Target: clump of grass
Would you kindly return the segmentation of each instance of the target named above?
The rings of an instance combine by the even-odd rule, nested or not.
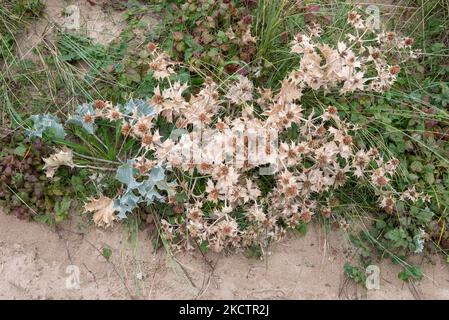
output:
[[[119,37],[107,45],[97,44],[91,39],[80,33],[68,32],[53,24],[48,25],[54,35],[55,41],[44,37],[35,44],[26,57],[19,57],[16,51],[21,32],[27,28],[31,27],[34,22],[23,15],[14,15],[8,10],[13,10],[14,6],[5,6],[0,13],[1,21],[11,36],[2,38],[4,46],[1,47],[3,55],[2,64],[3,73],[0,79],[0,87],[6,109],[1,111],[2,126],[22,127],[25,119],[31,114],[36,113],[55,112],[63,117],[81,101],[92,101],[97,98],[121,102],[125,101],[131,97],[140,97],[153,89],[153,80],[147,76],[148,59],[138,55],[143,51],[139,49],[141,39],[137,39],[132,30],[145,28],[140,24],[132,24],[134,13],[127,11],[127,20],[131,21],[129,26],[124,28]],[[140,10],[134,14],[142,14],[143,10],[148,13],[148,7],[139,5]],[[37,9],[33,7],[33,13],[38,15]]]

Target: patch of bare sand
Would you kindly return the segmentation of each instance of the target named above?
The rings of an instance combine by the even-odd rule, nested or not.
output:
[[[43,0],[44,8],[44,12],[40,18],[28,26],[25,31],[17,41],[18,45],[18,51],[20,58],[24,58],[37,59],[33,55],[32,49],[43,41],[53,42],[55,39],[55,31],[59,29],[69,32],[75,32],[83,34],[92,39],[95,43],[108,44],[119,36],[125,25],[122,18],[123,12],[114,10],[104,10],[99,0],[96,5],[91,5],[88,1],[74,0],[69,1],[55,0]],[[65,15],[66,9],[72,6],[77,9],[79,13],[72,13],[79,17],[79,28],[73,29],[64,29],[67,21]]]
[[[122,225],[118,225],[107,231],[87,227],[84,236],[78,235],[80,222],[72,221],[65,224],[58,233],[39,223],[18,221],[15,217],[0,214],[0,299],[127,299],[131,298],[152,299],[246,299],[396,299],[449,299],[449,266],[437,256],[423,263],[424,279],[414,288],[410,288],[396,277],[401,268],[385,261],[380,265],[381,275],[380,290],[367,292],[345,280],[343,274],[343,265],[355,255],[351,248],[335,231],[325,237],[321,228],[313,226],[305,237],[292,237],[274,246],[268,261],[249,259],[240,254],[226,256],[222,254],[206,254],[207,262],[199,252],[178,255],[174,261],[163,249],[153,253],[151,242],[146,232],[139,232],[137,240],[132,246]],[[71,273],[67,268],[71,264],[80,269],[80,289],[67,289],[66,282]],[[108,245],[112,250],[112,255],[108,263],[97,250]]]

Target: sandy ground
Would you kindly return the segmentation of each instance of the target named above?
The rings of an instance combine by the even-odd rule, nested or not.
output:
[[[18,53],[21,58],[35,59],[32,49],[36,47],[42,41],[55,42],[55,31],[59,29],[69,32],[74,32],[83,34],[94,40],[96,43],[107,44],[117,38],[122,30],[124,25],[122,18],[123,12],[112,10],[102,10],[101,5],[90,5],[88,1],[84,0],[71,1],[51,0],[43,0],[45,7],[41,18],[26,28],[26,32],[18,39]],[[73,19],[76,19],[77,23],[69,19],[68,16],[72,16]],[[67,11],[72,14],[67,13],[67,17],[63,14]],[[76,9],[70,10],[70,6]]]
[[[449,265],[434,255],[431,260],[424,259],[423,268],[425,276],[421,283],[411,286],[397,279],[399,267],[386,262],[380,264],[380,289],[367,291],[347,280],[343,275],[343,264],[357,256],[336,231],[326,235],[320,227],[313,227],[305,237],[291,237],[273,247],[271,255],[267,261],[250,259],[240,254],[225,255],[208,253],[204,258],[199,252],[182,254],[172,258],[163,249],[154,252],[147,232],[139,231],[136,241],[130,242],[122,225],[116,225],[113,229],[106,231],[83,226],[83,235],[78,235],[81,223],[74,221],[66,222],[58,233],[39,223],[18,221],[15,217],[0,214],[0,299],[7,299],[306,299],[449,299]],[[112,255],[108,262],[99,252],[105,246],[112,248]],[[77,268],[79,272],[79,289],[74,285]]]

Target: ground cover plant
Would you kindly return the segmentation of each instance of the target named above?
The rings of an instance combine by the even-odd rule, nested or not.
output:
[[[76,202],[74,195],[80,199],[87,199],[87,193],[91,190],[83,184],[87,179],[88,172],[63,172],[55,179],[49,182],[44,171],[45,164],[41,160],[51,154],[51,149],[38,139],[31,141],[20,134],[13,134],[1,139],[2,145],[0,168],[1,176],[1,185],[0,202],[5,213],[11,213],[21,219],[32,219],[52,225],[68,218],[72,204]]]
[[[173,250],[198,249],[202,250],[247,249],[258,256],[266,255],[272,242],[283,238],[288,230],[305,231],[312,218],[332,229],[342,229],[360,250],[362,264],[367,265],[379,257],[389,257],[406,267],[400,276],[405,280],[420,278],[420,270],[405,263],[406,255],[422,252],[426,244],[445,254],[449,244],[448,211],[449,203],[447,85],[447,2],[431,0],[414,11],[394,11],[391,16],[405,20],[402,30],[390,21],[383,21],[379,30],[360,7],[332,2],[313,3],[292,1],[191,1],[135,2],[124,5],[127,25],[117,40],[107,45],[94,44],[85,36],[60,30],[56,50],[45,43],[35,50],[55,53],[45,60],[48,71],[35,74],[37,64],[13,59],[15,29],[7,28],[10,37],[3,37],[2,58],[4,63],[2,121],[14,131],[25,132],[26,142],[7,131],[7,144],[2,153],[3,176],[9,190],[2,195],[4,200],[15,199],[11,210],[19,216],[36,216],[38,197],[26,198],[13,171],[31,158],[24,150],[38,141],[54,151],[37,154],[31,176],[42,175],[42,189],[49,190],[54,183],[78,188],[86,183],[94,185],[92,199],[82,198],[85,211],[93,213],[93,220],[98,226],[107,227],[134,214],[154,224],[158,232],[156,244]],[[47,87],[49,82],[41,82],[52,73],[55,98],[31,99],[36,108],[25,110],[21,92],[34,85]],[[42,219],[57,222],[67,217],[67,208],[72,204],[62,195],[48,195],[45,199],[58,205],[57,210],[50,206]],[[263,159],[250,163],[247,158],[252,135],[262,134],[266,139]],[[150,10],[164,17],[151,33],[142,33],[141,17]],[[40,6],[37,0],[32,7],[26,5],[27,19],[39,14]],[[272,133],[266,128],[274,128],[279,148],[270,158]],[[345,269],[348,276],[360,279],[357,269],[348,265]],[[87,63],[87,73],[78,73],[76,63]],[[5,10],[24,10],[10,5]],[[56,117],[47,110],[59,110]],[[70,106],[63,103],[70,96]]]

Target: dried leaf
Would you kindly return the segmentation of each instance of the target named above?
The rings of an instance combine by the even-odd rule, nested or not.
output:
[[[113,199],[103,196],[98,199],[91,198],[89,202],[83,207],[86,212],[94,212],[93,218],[94,222],[98,227],[102,227],[107,228],[112,226],[114,220],[118,220],[114,213],[115,211],[113,207],[114,203]]]
[[[73,162],[73,154],[71,149],[65,148],[47,158],[42,158],[45,163],[44,169],[46,170],[46,176],[49,178],[53,178],[54,175],[56,171],[59,167],[63,165],[68,166],[72,169],[75,165]]]
[[[256,38],[251,35],[251,30],[248,28],[245,33],[242,37],[242,43],[247,45],[251,43],[256,44],[257,42]]]

